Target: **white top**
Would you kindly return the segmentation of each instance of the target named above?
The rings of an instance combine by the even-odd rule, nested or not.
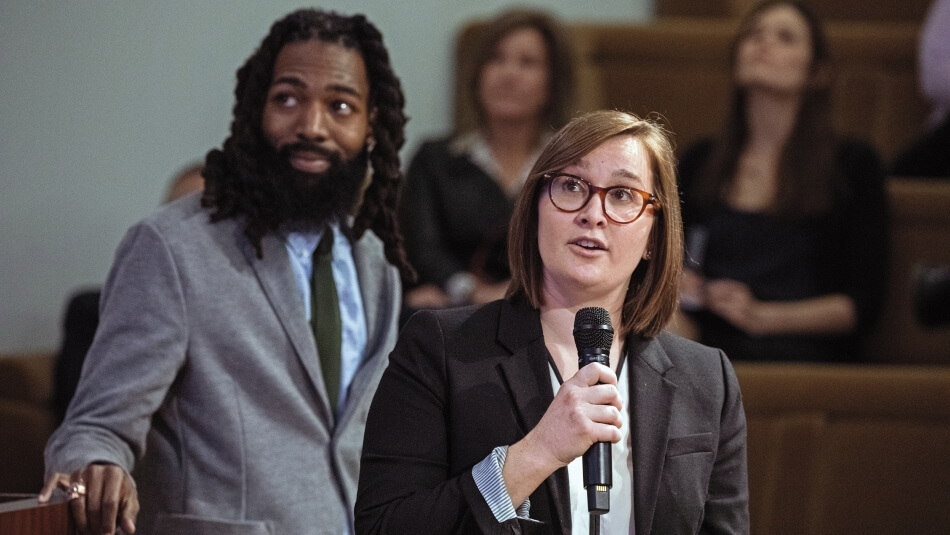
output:
[[[624,363],[621,367],[618,379],[618,389],[625,407],[621,412],[622,424],[620,441],[612,445],[612,487],[610,491],[610,511],[601,516],[601,534],[635,534],[633,500],[633,468],[632,443],[628,410],[629,396],[628,366]],[[583,469],[582,456],[572,461],[568,466],[569,483],[571,503],[572,531],[573,535],[590,535],[589,527],[590,515],[588,511],[587,492],[583,485]],[[561,385],[552,365],[550,373],[555,396]]]

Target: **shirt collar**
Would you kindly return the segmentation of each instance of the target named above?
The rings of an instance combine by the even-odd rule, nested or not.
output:
[[[308,258],[312,256],[326,229],[336,232],[335,238],[339,236],[339,223],[333,222],[320,230],[316,231],[289,231],[282,233],[287,246],[293,254],[302,258]]]
[[[500,174],[500,167],[493,155],[482,130],[473,130],[453,138],[449,144],[449,152],[456,156],[465,156],[479,168],[489,176],[497,179]],[[544,133],[539,140],[539,144],[527,160],[520,174],[520,179],[513,191],[507,192],[510,196],[516,196],[541,152],[552,136],[550,133]]]

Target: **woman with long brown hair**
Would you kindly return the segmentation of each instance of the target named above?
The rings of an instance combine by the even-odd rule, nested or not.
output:
[[[835,134],[830,103],[832,67],[828,44],[818,19],[798,2],[770,1],[756,6],[742,23],[732,48],[733,98],[723,131],[715,138],[698,143],[686,152],[679,166],[688,257],[681,302],[699,329],[699,341],[724,349],[733,359],[834,361],[858,358],[858,335],[873,325],[880,305],[888,244],[888,222],[883,169],[876,151],[868,144]]]

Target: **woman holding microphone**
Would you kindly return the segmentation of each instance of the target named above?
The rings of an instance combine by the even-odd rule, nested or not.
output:
[[[676,309],[682,262],[682,232],[672,150],[664,129],[628,113],[602,110],[575,119],[553,137],[533,167],[516,206],[508,238],[512,281],[505,298],[482,306],[416,313],[404,328],[370,410],[365,436],[355,522],[358,533],[589,533],[589,518],[580,457],[597,442],[612,443],[610,510],[597,518],[604,533],[744,533],[748,531],[745,420],[738,383],[724,353],[661,331]],[[592,364],[579,368],[574,336],[575,316],[584,307],[604,308],[610,317],[609,365]]]

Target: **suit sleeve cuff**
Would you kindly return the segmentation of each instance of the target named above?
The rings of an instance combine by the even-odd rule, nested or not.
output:
[[[498,446],[488,456],[473,467],[472,475],[476,485],[498,522],[504,522],[511,519],[517,518],[528,519],[530,511],[530,500],[526,499],[516,510],[513,505],[509,495],[502,475],[502,471],[506,458],[508,446]]]

